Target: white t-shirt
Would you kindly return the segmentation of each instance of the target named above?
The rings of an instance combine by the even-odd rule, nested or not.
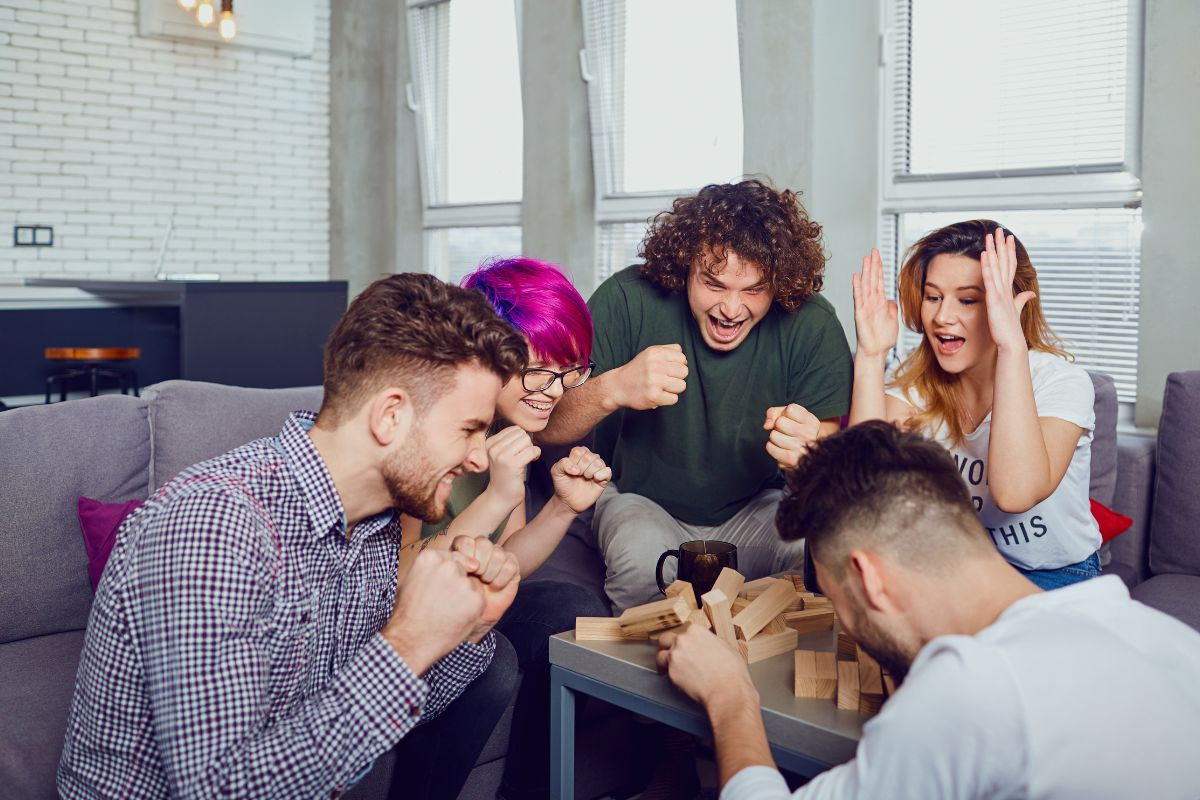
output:
[[[1132,600],[1118,577],[1106,576],[1021,599],[976,636],[940,636],[921,649],[904,684],[865,727],[854,760],[827,771],[790,796],[780,774],[765,767],[746,768],[734,776],[722,791],[721,800],[827,800],[833,798],[912,798],[921,800],[987,798],[1171,799],[1200,797],[1200,634],[1180,621]]]
[[[1089,499],[1091,445],[1095,424],[1093,383],[1084,369],[1050,353],[1030,350],[1029,360],[1037,416],[1063,419],[1084,429],[1063,479],[1052,495],[1024,513],[1008,514],[997,507],[988,489],[988,450],[990,437],[991,413],[958,445],[952,444],[944,425],[931,435],[952,453],[982,521],[997,548],[1009,562],[1022,569],[1055,569],[1080,562],[1092,555],[1101,545],[1100,531],[1091,513]],[[919,408],[925,407],[918,397],[905,395],[899,388],[889,388],[886,393]]]

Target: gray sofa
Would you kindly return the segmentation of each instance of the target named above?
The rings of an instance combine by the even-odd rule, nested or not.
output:
[[[82,494],[108,503],[146,497],[182,469],[251,440],[278,432],[289,411],[319,407],[320,388],[259,390],[171,380],[148,389],[141,398],[114,395],[0,412],[0,633],[0,797],[29,799],[56,797],[54,778],[92,597],[86,553],[76,514],[76,498]],[[603,564],[589,540],[589,524],[583,519],[531,581],[549,577],[586,584],[602,596]],[[493,798],[507,749],[510,708],[486,746],[461,797]],[[623,773],[617,762],[630,754],[597,745],[588,749],[605,757],[579,762],[579,796],[596,797]],[[592,737],[621,741],[628,720],[601,713],[583,724],[581,747]],[[347,797],[386,797],[393,762],[386,756]],[[531,503],[549,487],[534,480]]]

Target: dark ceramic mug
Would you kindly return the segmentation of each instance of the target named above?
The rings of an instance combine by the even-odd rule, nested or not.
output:
[[[656,565],[656,581],[660,590],[665,592],[666,588],[662,572],[666,558],[673,556],[678,558],[677,579],[691,583],[698,606],[702,595],[711,590],[722,569],[726,567],[737,570],[737,553],[736,546],[730,543],[716,540],[696,540],[682,543],[677,550],[668,550],[661,554]]]

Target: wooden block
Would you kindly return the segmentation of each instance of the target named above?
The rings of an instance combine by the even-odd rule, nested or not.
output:
[[[730,568],[726,567],[721,570],[712,588],[714,590],[722,592],[731,604],[735,600],[742,589],[745,581],[744,576]]]
[[[699,609],[693,588],[689,582],[681,580],[675,580],[665,591],[666,597],[682,597],[689,603],[689,607],[693,610]]]
[[[802,574],[797,573],[793,573],[786,576],[788,578],[793,581],[794,586],[797,592],[806,592],[808,591],[804,583]]]
[[[770,577],[765,577],[751,581],[745,582],[738,596],[743,596],[752,599],[773,585],[777,579]]]
[[[853,638],[839,626],[837,628],[837,654],[838,660],[841,660],[853,662],[857,660],[857,644]]]
[[[833,612],[819,609],[815,610],[804,609],[800,611],[789,611],[784,613],[784,620],[788,627],[805,634],[815,632],[832,630],[834,626],[834,617]]]
[[[712,626],[707,614],[702,610],[694,610],[689,617],[689,623],[695,625],[711,630]]]
[[[758,661],[795,650],[798,636],[796,631],[788,629],[782,633],[774,634],[761,633],[748,641],[738,641],[738,647],[747,663],[752,664]]]
[[[889,698],[896,693],[896,687],[894,679],[889,673],[885,672],[883,674],[883,679],[885,694]]]
[[[837,709],[859,711],[858,665],[854,662],[846,661],[837,661],[837,668],[838,683],[837,688]]]
[[[805,609],[820,609],[833,610],[832,602],[828,598],[824,597],[815,596],[802,598]]]
[[[734,628],[739,639],[750,640],[787,607],[795,596],[794,588],[789,581],[776,580],[772,586],[738,614],[733,620]]]
[[[678,626],[688,619],[691,609],[686,600],[679,597],[669,597],[661,600],[626,609],[618,619],[622,630],[628,633],[646,633]]]
[[[885,699],[881,667],[871,655],[858,646],[857,650],[858,672],[859,676],[860,712],[867,714],[874,714],[878,712]]]
[[[664,634],[668,632],[682,633],[691,625],[699,625],[706,629],[711,629],[711,625],[706,614],[703,610],[694,610],[690,614],[687,620],[681,625],[649,633],[649,640],[656,641]]]
[[[722,591],[715,589],[701,596],[702,605],[716,635],[731,644],[736,644],[737,640],[733,626],[729,599]]]
[[[577,641],[631,641],[646,640],[647,636],[645,633],[633,633],[627,634],[623,632],[617,618],[609,617],[576,617],[575,637]]]
[[[751,600],[744,597],[739,597],[738,599],[734,600],[731,606],[731,612],[734,616],[739,613],[744,609],[750,605]]]
[[[778,615],[761,630],[760,635],[778,634],[790,630],[789,626],[786,624],[786,620],[783,614]]]
[[[795,654],[795,677],[794,694],[798,697],[818,699],[837,699],[838,677],[836,657],[832,652],[797,650]]]

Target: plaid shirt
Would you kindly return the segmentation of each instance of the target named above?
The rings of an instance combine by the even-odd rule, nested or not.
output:
[[[419,679],[379,633],[393,610],[399,537],[399,518],[389,511],[359,523],[348,540],[343,507],[323,461],[307,433],[314,415],[298,411],[287,420],[279,437],[258,440],[182,472],[123,524],[92,608],[57,783],[63,797],[337,797],[421,720],[437,715],[489,666],[496,642],[490,633],[478,647],[465,642]]]

